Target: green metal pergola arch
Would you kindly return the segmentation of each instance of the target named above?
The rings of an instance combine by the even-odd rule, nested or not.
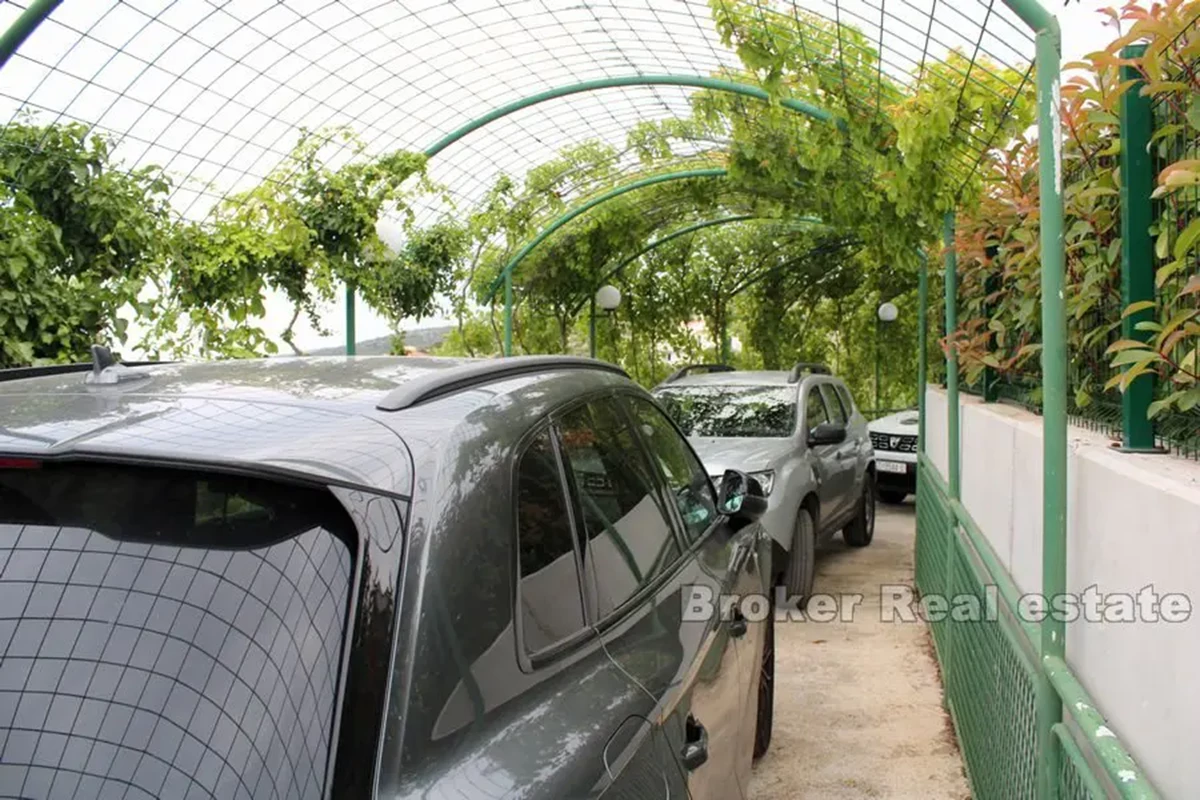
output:
[[[938,57],[930,53],[935,22],[940,22],[938,37],[954,30],[958,18],[946,19],[947,14],[962,14],[962,19],[970,21],[962,8],[972,6],[985,15],[977,36],[971,35],[965,50],[970,53],[973,66],[977,55],[986,53],[990,43],[984,43],[989,21],[1006,6],[1033,32],[1037,73],[1039,157],[1043,412],[1043,514],[1042,595],[1051,596],[1066,592],[1066,375],[1065,299],[1064,299],[1064,258],[1062,220],[1061,135],[1058,102],[1061,33],[1055,17],[1038,0],[1002,0],[1002,4],[991,0],[933,3],[929,11],[907,0],[891,3],[901,10],[889,10],[885,7],[890,0],[878,0],[878,5],[868,5],[871,11],[878,10],[878,68],[874,103],[878,109],[885,61],[882,52],[884,48],[884,28],[919,52],[920,72],[923,73],[927,62]],[[503,105],[445,135],[443,132],[451,127],[444,115],[439,120],[435,112],[433,120],[427,123],[434,133],[421,133],[420,142],[427,138],[437,139],[425,152],[431,158],[464,136],[511,113],[551,99],[611,87],[640,85],[642,76],[619,79],[625,83],[612,83],[608,78],[578,80],[583,75],[593,77],[606,67],[591,69],[579,67],[590,54],[597,65],[614,52],[623,57],[631,72],[668,78],[653,85],[703,86],[700,82],[719,79],[679,79],[676,76],[658,76],[660,70],[670,71],[679,63],[714,74],[737,60],[735,58],[722,59],[730,53],[717,53],[714,46],[711,60],[703,52],[696,54],[708,42],[697,38],[684,42],[685,47],[671,38],[663,42],[661,49],[673,50],[674,60],[660,58],[651,48],[634,53],[635,47],[626,42],[626,48],[616,39],[600,14],[592,14],[586,23],[601,32],[592,42],[545,34],[547,42],[531,41],[534,50],[541,46],[541,62],[537,53],[522,62],[526,72],[515,81],[507,74],[496,80],[476,68],[474,54],[457,41],[456,46],[464,47],[463,57],[456,61],[465,65],[471,77],[464,79],[461,72],[457,78],[438,73],[444,68],[437,57],[449,52],[438,45],[428,46],[415,63],[417,74],[407,74],[405,69],[390,69],[392,62],[372,50],[351,53],[355,58],[329,59],[343,65],[346,72],[353,72],[365,63],[365,70],[389,72],[395,83],[376,82],[369,87],[353,86],[359,92],[353,100],[362,103],[373,100],[380,105],[378,87],[388,87],[399,100],[386,95],[394,107],[384,109],[388,113],[365,114],[360,111],[348,112],[352,122],[362,122],[365,128],[392,131],[404,129],[395,119],[415,100],[444,110],[457,102],[457,108],[467,107],[466,99],[496,96],[497,91],[526,94],[547,84],[545,66],[557,59],[554,47],[574,47],[583,58],[571,61],[559,60],[562,69],[571,74],[566,78],[553,78],[551,82],[568,81],[562,88],[527,95],[526,99]],[[1037,732],[1035,763],[1030,768],[1036,772],[1036,795],[1040,800],[1050,800],[1060,795],[1059,781],[1071,765],[1093,779],[1089,786],[1095,786],[1094,776],[1082,765],[1086,758],[1095,764],[1094,774],[1104,773],[1113,785],[1113,791],[1123,797],[1155,797],[1153,790],[1128,757],[1116,737],[1101,724],[1102,720],[1065,663],[1065,626],[1060,617],[1048,616],[1037,626],[1037,636],[1029,639],[1033,649],[1037,651],[1029,671],[1036,685],[1036,721],[1031,728]],[[953,547],[960,547],[964,531],[969,539],[978,540],[977,532],[972,534],[972,524],[961,503],[961,476],[959,463],[960,430],[958,421],[957,357],[953,347],[947,349],[948,446],[946,493],[948,518],[944,521]],[[448,19],[446,27],[438,31],[437,24],[422,18],[421,3],[378,4],[378,8],[396,16],[390,19],[401,24],[403,33],[392,35],[389,45],[401,48],[402,54],[416,55],[404,41],[405,33],[414,32],[413,40],[436,41],[438,32],[447,32],[442,44],[450,39],[448,32],[452,24],[469,23],[460,26],[472,35],[502,37],[498,30],[489,32],[488,26],[472,25],[466,15],[474,11],[436,9],[438,19]],[[0,37],[0,67],[3,67],[39,25],[59,7],[63,9],[55,17],[66,16],[67,11],[88,19],[88,9],[104,3],[61,4],[61,0],[31,0]],[[218,67],[196,84],[195,75],[188,72],[201,62],[199,58],[193,64],[174,64],[171,59],[178,56],[167,48],[150,56],[146,65],[158,67],[170,79],[191,78],[200,93],[210,92],[224,102],[222,92],[213,89],[226,75]],[[69,51],[75,44],[91,38],[93,42],[119,50],[124,47],[130,28],[116,24],[109,24],[110,38],[106,43],[102,32],[99,36],[93,35],[104,20],[102,13],[91,16],[91,28],[86,23],[77,31],[63,26],[67,33],[59,32],[67,40],[61,51]],[[843,71],[843,94],[847,94],[845,75],[847,60],[842,38],[842,17],[853,16],[865,22],[868,18],[855,9],[843,8],[839,0],[820,0],[828,8],[823,18],[836,23],[837,49],[822,55],[829,57],[825,66],[830,72],[841,66]],[[657,8],[653,23],[681,36],[695,35],[695,30],[686,30],[690,13],[694,21],[696,9],[710,5],[700,0],[686,2],[683,0]],[[527,13],[509,13],[518,36],[530,41],[544,35],[522,24],[535,17],[550,20],[568,33],[569,13],[545,7]],[[220,176],[233,159],[213,155],[214,146],[207,143],[189,147],[192,137],[185,146],[175,145],[177,154],[216,169]],[[31,90],[28,97],[7,97],[31,108],[42,108],[53,114],[70,118],[72,101],[70,91],[59,93],[66,97],[65,103],[35,96],[37,89]],[[948,704],[955,713],[953,697],[962,697],[962,688],[971,676],[959,671],[960,665],[950,669],[952,654],[939,651],[945,669]],[[120,115],[120,101],[138,102],[139,92],[128,91],[136,81],[130,81],[126,87],[102,85],[89,79],[100,76],[83,76],[89,88],[95,83],[98,91],[108,91],[114,99],[102,111]],[[946,321],[953,325],[956,311],[956,263],[952,249],[946,253]],[[764,0],[758,4],[759,15],[790,36],[788,15]],[[1065,727],[1063,711],[1067,709],[1070,719],[1068,721],[1083,733],[1090,750],[1082,756],[1068,744],[1072,735]],[[257,133],[241,136],[241,131],[214,129],[217,139],[234,143],[234,147],[244,149]],[[63,66],[64,52],[55,52],[44,64],[30,59],[37,67],[25,71],[31,74],[43,69],[47,72],[68,72]],[[258,41],[272,38],[272,31],[262,34],[245,19],[237,16],[236,4],[223,4],[221,11],[245,28],[250,28]],[[293,47],[302,60],[307,58],[311,67],[322,58],[313,54],[342,49],[354,51],[353,43],[337,42],[338,47],[327,50],[316,47],[301,51]],[[263,75],[232,76],[232,68],[225,67],[233,78],[227,92],[235,96],[240,89],[249,89]],[[928,315],[928,271],[923,259],[920,271],[920,315],[922,320]],[[919,362],[920,400],[922,409],[920,433],[925,433],[924,378],[927,368],[926,348],[922,347]],[[986,137],[963,148],[980,157],[992,146],[992,140]],[[218,119],[222,103],[209,104],[213,116],[199,121],[184,120],[205,129]],[[635,5],[622,0],[604,0],[597,4],[618,12]],[[931,512],[936,514],[940,510],[922,502],[920,527],[928,528]],[[946,215],[944,241],[952,244],[955,222],[953,213]],[[265,131],[269,123],[295,127],[299,117],[273,118],[258,131]],[[226,59],[246,72],[253,72],[236,52]],[[244,165],[230,169],[241,177],[254,176],[253,168]],[[995,785],[984,784],[981,796],[1006,796],[997,792]],[[749,91],[737,91],[749,96],[768,99],[762,89],[748,87]],[[905,24],[914,27],[907,17],[914,17],[922,30],[914,28],[916,36],[900,29]],[[802,40],[807,23],[795,14],[795,26]],[[165,108],[171,104],[163,101],[164,109],[175,121],[184,117],[183,112]],[[974,746],[987,749],[995,744],[987,738],[987,731]],[[1001,581],[1001,590],[1007,600],[1012,596],[1013,584]],[[353,303],[347,303],[348,331],[353,331]],[[6,5],[0,9],[12,21],[13,15],[8,13],[18,5]],[[378,141],[393,141],[382,149],[394,149],[396,134]],[[792,8],[819,5],[815,2],[792,2]],[[213,43],[193,39],[213,52],[218,49]],[[14,75],[13,86],[21,86],[20,70],[10,73]],[[820,109],[793,108],[801,112],[818,111],[814,119],[822,119]],[[998,576],[1004,574],[988,563],[989,575]],[[954,646],[970,645],[969,640],[945,645],[952,651]],[[970,67],[962,78],[962,85],[972,80]],[[984,779],[970,767],[972,782]],[[989,558],[985,547],[978,550],[983,562]],[[163,3],[163,10],[186,4]],[[804,101],[779,101],[786,107],[790,102],[807,106]],[[970,747],[964,746],[964,753],[971,765]],[[353,352],[353,337],[348,337],[348,352]],[[119,122],[114,129],[118,139],[122,133]],[[147,27],[161,22],[156,18],[146,22]],[[946,163],[953,161],[954,154],[946,153]],[[265,4],[273,9],[287,4]],[[307,100],[307,87],[299,95]],[[668,18],[672,28],[658,17]],[[920,437],[921,447],[925,446],[924,435]],[[921,454],[923,464],[928,463],[924,453]],[[39,90],[43,81],[35,78]],[[329,72],[335,82],[340,77]],[[183,40],[187,31],[178,32]],[[112,116],[105,123],[113,126]],[[265,149],[275,155],[269,144]],[[806,54],[806,66],[812,67]],[[727,88],[714,85],[703,88]],[[1029,58],[1024,54],[1018,56],[1022,60]],[[425,87],[406,92],[411,87]],[[417,121],[426,124],[424,116]],[[332,8],[343,4],[328,4]],[[895,47],[889,55],[895,57]],[[1011,741],[999,746],[1011,746]]]
[[[505,290],[504,347],[505,356],[512,356],[512,324],[513,300],[512,271],[539,245],[565,225],[593,208],[630,192],[646,187],[674,181],[727,177],[728,171],[724,168],[683,170],[653,175],[618,186],[569,210],[555,219],[536,236],[524,245],[511,257],[490,286],[486,301],[490,303],[502,284]]]
[[[641,86],[673,86],[706,89],[744,96],[768,102],[772,101],[772,96],[760,87],[714,77],[660,74],[623,76],[574,83],[534,94],[498,107],[456,128],[423,151],[427,160],[435,157],[450,146],[491,123],[527,108],[562,97],[614,88]],[[494,297],[502,279],[506,288],[505,355],[512,354],[512,306],[511,271],[541,242],[564,224],[597,205],[631,190],[663,182],[649,179],[607,193],[576,212],[570,212],[554,221],[511,259],[489,289],[488,302]],[[846,124],[826,110],[798,98],[775,98],[782,107],[824,123],[833,123],[844,129]],[[346,347],[348,356],[355,353],[355,290],[353,286],[346,286]],[[666,175],[664,180],[677,180],[689,177],[710,177],[716,175],[687,174],[680,172]]]
[[[723,216],[705,220],[687,225],[652,240],[631,255],[623,259],[614,267],[598,277],[588,297],[573,309],[573,314],[579,313],[585,305],[589,305],[589,348],[591,357],[595,357],[595,291],[608,280],[621,273],[627,266],[661,246],[687,235],[709,228],[750,221],[805,223],[819,225],[823,221],[814,217],[804,217],[793,220],[749,214]]]

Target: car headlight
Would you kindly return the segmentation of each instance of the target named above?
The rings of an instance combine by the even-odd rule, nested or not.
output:
[[[748,473],[748,477],[752,478],[758,481],[761,486],[763,491],[763,495],[769,497],[773,487],[775,476],[774,470],[763,470],[765,471],[752,472]]]

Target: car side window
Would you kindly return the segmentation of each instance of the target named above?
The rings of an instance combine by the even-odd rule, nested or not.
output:
[[[812,386],[809,390],[807,397],[805,408],[805,425],[807,430],[811,431],[818,425],[829,420],[818,386]]]
[[[583,552],[586,585],[594,597],[596,619],[600,620],[618,608],[681,556],[681,549],[657,496],[652,466],[646,459],[631,424],[614,398],[608,398],[588,403],[566,413],[559,422],[564,457],[572,476],[586,540]]]
[[[577,559],[566,492],[550,432],[545,429],[535,437],[520,458],[517,474],[517,520],[519,555],[519,574],[518,597],[525,650],[531,654],[539,652],[579,632],[585,625]]]
[[[848,422],[848,414],[844,409],[833,385],[829,384],[821,384],[820,389],[830,416],[831,421],[844,425]]]
[[[839,384],[836,388],[848,418],[853,416],[854,412],[854,405],[852,397],[847,387]]]
[[[681,435],[662,412],[645,398],[630,396],[627,400],[653,456],[665,477],[668,488],[684,522],[688,542],[694,542],[702,536],[717,518],[716,498],[709,477],[700,462]]]

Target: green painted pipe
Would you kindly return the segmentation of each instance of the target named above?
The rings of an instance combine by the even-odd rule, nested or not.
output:
[[[356,325],[355,314],[356,310],[355,305],[356,302],[354,285],[348,283],[345,288],[345,299],[346,303],[345,316],[346,327],[345,342],[346,356],[352,356],[356,355]]]
[[[539,245],[555,232],[566,224],[595,207],[632,191],[667,182],[700,178],[713,178],[726,176],[729,172],[724,168],[706,168],[679,171],[649,176],[614,188],[568,211],[557,218],[534,238],[523,246],[509,261],[498,276],[492,282],[484,302],[490,302],[498,291],[503,280]]]
[[[955,248],[955,214],[952,210],[944,215],[943,242],[945,249],[945,326],[948,343],[946,354],[947,417],[948,479],[950,497],[954,500],[961,499],[960,466],[960,453],[958,365],[957,350],[950,339],[957,328],[957,256]]]
[[[504,352],[506,356],[511,356],[513,352],[513,290],[512,275],[510,271],[504,274],[505,304],[504,329]]]
[[[927,386],[927,364],[928,356],[927,333],[928,299],[928,256],[924,250],[919,250],[918,255],[920,260],[918,278],[918,344],[919,348],[918,369],[918,450],[922,455],[925,451],[925,406]]]
[[[650,242],[604,275],[598,280],[597,289],[614,276],[619,275],[628,265],[657,248],[685,235],[711,227],[746,221],[766,221],[793,222],[811,224],[823,224],[823,221],[815,217],[802,217],[795,220],[789,220],[773,217],[764,217],[752,214],[734,215],[706,220],[683,227]],[[576,307],[574,313],[578,313],[582,305]]]
[[[41,23],[61,4],[62,0],[33,0],[0,37],[0,69],[4,66],[10,58]]]
[[[612,88],[639,86],[676,86],[711,89],[771,101],[771,95],[760,87],[711,77],[678,75],[635,75],[608,78],[582,82],[554,88],[506,104],[468,122],[446,135],[423,152],[429,159],[474,131],[513,113],[550,100],[576,94]],[[844,120],[836,120],[830,112],[801,100],[783,97],[779,102],[784,107],[823,122],[833,122],[844,129]]]
[[[1038,32],[1036,43],[1040,214],[1043,416],[1043,490],[1042,595],[1051,599],[1063,595],[1066,589],[1067,458],[1067,349],[1062,181],[1062,137],[1059,105],[1061,41],[1056,27]],[[1060,750],[1050,733],[1053,725],[1061,721],[1062,703],[1044,668],[1039,674],[1037,689],[1037,728],[1040,752],[1037,772],[1039,797],[1048,800],[1057,797]],[[1041,622],[1041,650],[1044,665],[1047,658],[1065,656],[1065,623],[1060,615],[1047,614]]]
[[[1106,721],[1091,698],[1060,656],[1046,655],[1043,659],[1043,666],[1057,693],[1115,787],[1119,796],[1125,800],[1156,800],[1159,796],[1143,772],[1107,726]]]
[[[1003,0],[1004,4],[1009,8],[1036,33],[1051,32],[1057,39],[1061,36],[1058,22],[1055,16],[1050,12],[1037,0]]]

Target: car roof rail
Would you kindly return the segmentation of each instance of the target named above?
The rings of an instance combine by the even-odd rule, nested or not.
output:
[[[617,365],[591,358],[551,355],[534,355],[488,359],[436,370],[399,385],[375,405],[379,411],[398,411],[494,381],[520,375],[567,369],[583,369],[605,371],[629,378],[628,373]]]
[[[117,362],[108,348],[93,344],[92,351],[93,361],[83,362],[16,367],[0,369],[0,383],[31,378],[76,373],[89,373],[88,382],[116,382],[111,380],[104,381],[94,380],[92,376],[99,376],[114,367],[143,367],[178,363],[173,361],[153,361]],[[121,377],[120,380],[125,380],[129,377]],[[110,375],[117,374],[110,371]]]
[[[805,374],[817,374],[832,375],[832,371],[824,364],[813,362],[797,362],[789,373],[788,382],[793,383],[799,382]]]
[[[661,383],[666,384],[674,382],[686,377],[694,372],[704,372],[704,374],[737,371],[734,367],[723,364],[695,364],[681,368],[670,375]]]

